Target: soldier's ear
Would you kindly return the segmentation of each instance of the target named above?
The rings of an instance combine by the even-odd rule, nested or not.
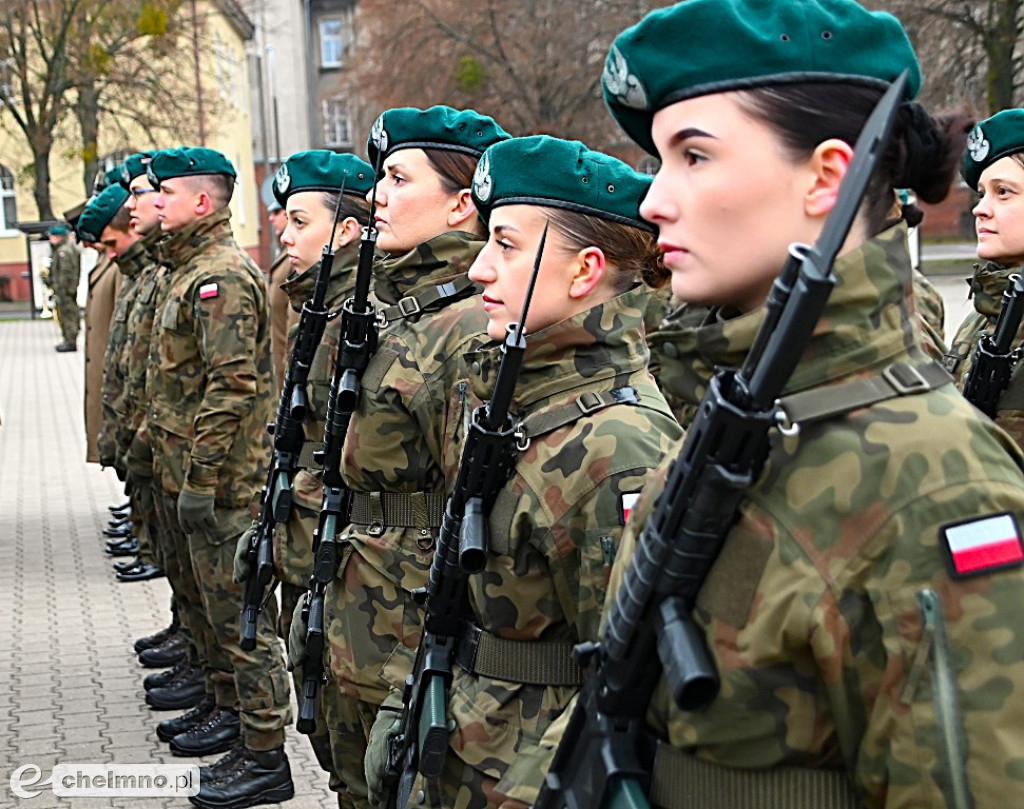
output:
[[[477,214],[477,210],[472,198],[470,189],[461,189],[454,198],[447,219],[449,227],[456,229],[465,222],[473,219]]]
[[[361,234],[361,225],[357,219],[353,217],[346,217],[343,221],[339,223],[334,244],[334,250],[358,240]]]
[[[804,200],[805,215],[814,218],[822,218],[830,212],[836,203],[841,182],[847,171],[853,155],[853,148],[843,140],[832,138],[818,144],[808,162],[809,180]]]
[[[574,271],[569,290],[569,297],[576,299],[583,298],[595,289],[605,274],[607,269],[606,257],[601,249],[595,246],[589,246],[579,251],[575,257],[574,266]]]

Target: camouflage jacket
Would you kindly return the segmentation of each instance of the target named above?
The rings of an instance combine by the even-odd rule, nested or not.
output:
[[[127,448],[122,443],[125,424],[124,414],[126,410],[124,369],[118,362],[128,336],[129,316],[135,304],[145,263],[144,252],[133,249],[142,242],[138,242],[114,260],[123,277],[115,303],[104,360],[103,381],[101,397],[103,419],[97,442],[101,463],[112,463],[115,456]]]
[[[984,335],[993,333],[1002,307],[1002,295],[1008,287],[1010,274],[1020,272],[1020,268],[1007,268],[988,262],[975,266],[974,273],[968,282],[975,312],[967,316],[959,328],[946,358],[946,368],[953,374],[959,388],[963,390],[980,340]],[[1024,365],[1018,362],[1009,384],[1000,398],[995,421],[1012,436],[1019,446],[1024,447],[1024,373],[1020,372]],[[1024,322],[1014,340],[1014,345],[1019,346],[1024,338]]]
[[[446,482],[441,463],[448,396],[456,378],[458,361],[469,347],[486,338],[487,318],[477,294],[440,308],[392,321],[381,332],[378,348],[363,375],[359,405],[351,420],[344,447],[343,474],[347,485],[356,493],[431,493],[443,500]],[[345,615],[347,606],[332,616],[332,673],[348,692],[364,700],[379,703],[387,694],[388,683],[380,678],[381,667],[399,645],[414,649],[418,644],[422,614],[409,594],[425,585],[437,532],[436,526],[398,527],[384,519],[380,525],[353,524],[347,532],[348,547],[333,587],[364,591],[366,598],[391,617],[387,622],[369,616]],[[387,306],[464,276],[484,243],[468,233],[449,233],[431,240],[402,257],[381,259],[374,264],[374,292],[381,303]],[[385,676],[391,683],[401,683],[408,671],[410,660],[399,651]],[[336,643],[338,627],[361,620],[363,635],[350,628],[343,639],[344,650]]]
[[[567,660],[573,644],[596,639],[608,578],[628,511],[649,475],[683,434],[648,371],[642,319],[651,296],[648,288],[641,286],[527,337],[527,350],[513,396],[512,413],[528,435],[529,447],[518,455],[514,473],[496,500],[489,519],[489,551],[484,572],[469,578],[469,599],[473,623],[488,635],[515,642],[500,655],[509,662],[506,677],[456,668],[448,709],[457,726],[451,737],[452,750],[465,764],[499,780],[497,791],[531,804],[548,765],[549,751],[539,748],[540,737],[575,695],[578,686],[523,684],[511,669],[535,642],[562,642]],[[448,480],[455,480],[472,407],[491,397],[501,354],[500,344],[490,343],[467,357],[466,375],[453,392],[446,458]],[[584,415],[577,402],[591,400],[592,394],[634,388],[639,403],[611,405]],[[572,420],[547,433],[530,425],[569,407]]]
[[[650,367],[680,423],[685,426],[691,422],[715,366],[726,347],[726,337],[723,331],[726,315],[720,310],[682,304],[676,307],[648,337],[652,355]],[[910,279],[903,279],[903,291],[910,322],[917,328],[919,342],[928,355],[941,360],[946,350],[943,340],[944,304],[941,295],[924,275],[912,269]],[[906,241],[906,226],[898,225],[893,231]]]
[[[811,424],[786,439],[774,433],[764,472],[742,501],[737,521],[699,594],[694,618],[704,630],[723,683],[718,697],[701,713],[679,712],[661,683],[647,715],[658,736],[702,759],[731,767],[760,769],[790,766],[830,769],[848,774],[865,808],[953,807],[948,791],[953,768],[965,768],[976,809],[996,809],[1024,785],[1024,635],[1017,630],[1024,593],[1024,568],[979,572],[968,578],[952,577],[943,527],[1000,513],[1024,514],[1024,481],[1020,454],[1007,435],[977,413],[949,383],[929,392],[895,398]],[[788,391],[807,390],[878,372],[896,360],[924,360],[903,289],[911,274],[902,234],[890,230],[836,261],[839,282]],[[763,317],[763,308],[744,316],[715,319],[680,347],[680,354],[698,353],[697,366],[740,364]],[[609,589],[613,594],[635,549],[636,535],[663,486],[667,461],[644,493],[627,528]],[[926,625],[923,605],[936,596],[942,605]],[[965,753],[942,746],[961,732]],[[703,389],[699,373],[692,374],[693,393]]]
[[[232,238],[228,209],[191,225],[158,246],[159,261],[173,268],[166,293],[154,315],[147,388],[150,398],[145,424],[165,491],[176,494],[183,488],[202,494],[215,494],[220,507],[248,506],[264,482],[270,455],[270,440],[265,426],[272,419],[274,386],[270,353],[266,285],[261,271]]]
[[[119,438],[122,453],[126,451],[145,415],[148,405],[146,379],[155,311],[166,292],[171,275],[170,269],[155,261],[156,245],[164,237],[158,229],[126,250],[125,257],[144,265],[138,280],[138,291],[134,304],[128,313],[126,338],[118,361],[124,378],[124,410],[120,415],[123,426]]]
[[[337,357],[341,330],[341,306],[354,290],[358,247],[356,243],[336,251],[325,299],[325,306],[331,314],[309,370],[306,389],[309,407],[303,426],[306,443],[321,443],[324,438],[329,393]],[[313,571],[312,544],[285,542],[289,534],[275,535],[275,561],[284,580],[306,584]],[[322,471],[301,467],[295,475],[291,485],[293,502],[315,512],[319,511],[322,500]],[[303,304],[311,298],[320,264],[318,263],[303,273],[291,273],[279,286],[287,293],[292,310],[301,311]],[[285,365],[286,376],[298,329],[296,324],[288,335],[288,360]],[[312,533],[294,532],[290,536],[312,537]],[[299,519],[297,512],[293,512],[293,519]]]
[[[65,240],[54,249],[50,265],[48,285],[55,294],[70,297],[75,295],[80,282],[81,268],[81,257],[79,251],[69,241]]]

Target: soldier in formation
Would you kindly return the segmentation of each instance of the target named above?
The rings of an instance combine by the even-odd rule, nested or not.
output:
[[[77,295],[81,272],[81,256],[69,239],[70,227],[62,222],[50,227],[48,235],[53,252],[47,280],[54,297],[54,313],[61,331],[62,341],[56,346],[56,350],[61,353],[77,351],[77,341],[80,325],[80,316]]]

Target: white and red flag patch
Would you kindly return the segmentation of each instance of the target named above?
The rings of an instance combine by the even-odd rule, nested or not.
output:
[[[200,300],[203,300],[217,297],[219,293],[218,283],[212,282],[203,285],[199,287],[199,296]]]
[[[1003,513],[943,527],[941,531],[953,576],[958,578],[1021,565],[1024,561],[1024,545],[1019,528],[1013,514]]]
[[[624,493],[620,495],[620,507],[622,515],[622,524],[625,525],[628,520],[630,512],[635,506],[640,496],[640,492],[635,492],[631,493]]]

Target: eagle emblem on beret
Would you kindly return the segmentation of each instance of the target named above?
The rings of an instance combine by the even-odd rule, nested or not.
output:
[[[275,186],[278,192],[282,194],[286,192],[291,182],[290,174],[288,170],[287,164],[283,164],[276,173],[274,181]]]
[[[383,152],[387,151],[389,139],[384,124],[384,115],[382,114],[374,123],[371,129],[370,138],[379,151]]]
[[[121,172],[121,176],[122,182],[126,185],[130,183],[131,179],[131,175],[130,170],[126,162],[122,167]]]
[[[152,162],[146,168],[147,178],[154,189],[159,189],[160,184],[159,179],[154,170]]]
[[[478,163],[473,180],[473,188],[476,195],[482,202],[487,202],[492,193],[493,185],[489,164],[489,156],[485,152]]]
[[[990,143],[987,139],[980,124],[975,126],[968,136],[967,147],[971,157],[976,163],[984,160],[990,152]]]
[[[602,82],[606,91],[624,106],[640,110],[649,110],[649,104],[646,93],[638,77],[630,71],[629,65],[618,49],[614,45],[610,51],[602,75]]]

